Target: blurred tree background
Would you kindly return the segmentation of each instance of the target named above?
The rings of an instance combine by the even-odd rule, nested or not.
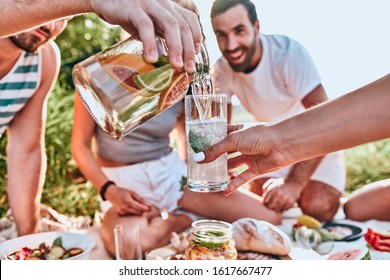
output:
[[[47,174],[42,198],[42,202],[61,213],[73,216],[94,216],[99,207],[99,203],[95,189],[82,175],[72,157],[70,146],[73,118],[74,89],[71,74],[72,69],[75,64],[119,41],[122,35],[121,28],[109,26],[94,15],[89,14],[73,18],[69,23],[67,28],[56,40],[62,54],[62,65],[60,74],[54,90],[49,99],[46,135],[46,145],[48,165]],[[390,178],[390,140],[384,140],[353,148],[346,151],[347,179],[346,195],[351,191],[373,181],[385,178]],[[6,161],[5,148],[7,139],[5,134],[0,140],[0,217],[4,215],[8,209],[6,193]],[[246,121],[244,112],[239,112],[234,122]]]

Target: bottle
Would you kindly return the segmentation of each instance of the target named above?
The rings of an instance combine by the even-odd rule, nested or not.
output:
[[[235,243],[233,237],[233,226],[226,222],[215,220],[199,220],[192,223],[191,230],[191,236],[188,248],[185,251],[186,260],[233,260],[237,259],[237,251],[235,247]]]
[[[74,66],[72,74],[75,87],[84,104],[98,125],[106,132],[114,138],[120,139],[147,121],[183,99],[192,81],[197,81],[196,85],[203,84],[203,80],[208,81],[209,65],[209,58],[204,42],[201,46],[201,51],[195,56],[196,69],[195,73],[189,74],[179,69],[172,68],[168,59],[168,49],[164,39],[157,36],[156,40],[159,57],[157,63],[151,64],[143,60],[143,45],[137,36],[133,36],[105,50],[90,57]]]

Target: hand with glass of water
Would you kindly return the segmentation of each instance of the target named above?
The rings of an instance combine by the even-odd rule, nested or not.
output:
[[[215,192],[222,191],[226,188],[228,176],[227,169],[227,154],[225,153],[212,162],[205,164],[201,164],[197,163],[192,159],[193,155],[220,141],[226,137],[227,133],[227,97],[223,94],[194,94],[185,96],[186,149],[188,162],[187,163],[187,180],[189,189],[196,192]]]

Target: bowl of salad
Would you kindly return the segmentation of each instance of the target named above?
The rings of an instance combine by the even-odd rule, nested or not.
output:
[[[0,259],[5,260],[86,260],[90,258],[90,253],[96,242],[95,238],[88,234],[67,232],[42,232],[23,236],[8,240],[0,243]]]

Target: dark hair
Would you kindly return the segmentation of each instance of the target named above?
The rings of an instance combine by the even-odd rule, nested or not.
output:
[[[210,15],[211,19],[217,15],[223,13],[232,7],[240,4],[245,6],[247,10],[248,14],[248,16],[252,24],[256,24],[255,23],[258,19],[255,5],[249,0],[215,0],[211,9],[211,11]]]

